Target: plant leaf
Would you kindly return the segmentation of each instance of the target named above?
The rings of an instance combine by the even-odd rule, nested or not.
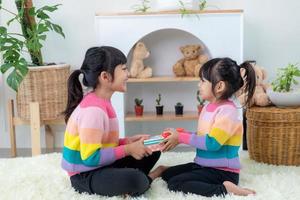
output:
[[[1,66],[1,72],[4,74],[9,68],[13,67],[12,64],[13,63],[6,63],[2,65]]]
[[[56,24],[52,24],[52,26],[55,32],[56,32],[61,35],[65,38],[65,36],[63,32],[61,27],[60,26]]]

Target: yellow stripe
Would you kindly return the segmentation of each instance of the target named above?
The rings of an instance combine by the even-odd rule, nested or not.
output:
[[[81,144],[80,147],[81,147],[80,150],[82,159],[85,160],[95,152],[101,148],[103,148],[114,147],[118,145],[116,144],[111,143],[109,144]]]
[[[84,145],[84,149],[87,149],[87,146],[90,145],[98,145],[97,148],[103,148],[114,147],[118,145],[117,143],[110,143],[88,144],[81,144],[80,139],[78,135],[76,136],[73,135],[68,133],[69,132],[65,131],[64,142],[64,146],[72,150],[78,151],[82,151],[81,147],[80,149],[80,143],[83,147]]]
[[[80,139],[78,135],[76,135],[76,136],[69,133],[67,132],[69,131],[65,131],[64,142],[64,146],[72,150],[79,151],[80,151]]]
[[[223,145],[228,139],[230,136],[230,134],[229,134],[223,130],[219,128],[214,127],[209,134],[209,136],[215,138],[219,144]]]
[[[235,146],[240,146],[242,142],[242,134],[238,134],[233,136],[224,144],[228,145]]]

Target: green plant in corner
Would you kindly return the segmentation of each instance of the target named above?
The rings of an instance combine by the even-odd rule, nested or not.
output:
[[[161,94],[158,94],[158,98],[156,100],[157,106],[160,106],[161,98]]]
[[[138,106],[142,106],[143,99],[141,99],[135,98],[135,105]]]
[[[298,64],[289,64],[284,68],[280,68],[277,74],[277,76],[276,80],[271,83],[274,91],[281,92],[288,92],[291,90],[291,86],[294,84],[298,84],[298,83],[295,79],[295,77],[300,77],[300,70],[298,66]]]
[[[50,6],[47,5],[40,8],[33,7],[32,0],[14,0],[17,8],[17,13],[12,12],[2,6],[2,0],[0,0],[0,10],[12,15],[11,19],[7,21],[6,26],[0,26],[0,50],[3,54],[3,63],[0,67],[2,73],[10,72],[7,78],[7,83],[13,90],[17,91],[20,84],[28,72],[28,66],[38,66],[45,65],[41,52],[42,44],[46,39],[47,37],[46,33],[50,31],[54,31],[64,37],[65,37],[62,29],[59,25],[52,23],[49,14],[57,10],[61,4]],[[21,26],[22,33],[14,33],[8,32],[8,27],[15,22]],[[24,54],[30,54],[31,62],[26,61]]]
[[[200,105],[204,105],[204,101],[205,102],[202,98],[201,100],[200,93],[200,92],[201,91],[197,90],[197,94],[196,97],[199,104]]]
[[[183,1],[179,0],[180,8],[179,10],[181,14],[182,19],[184,16],[188,16],[192,14],[194,14],[189,10],[187,9],[185,3]],[[198,0],[198,10],[200,11],[204,10],[207,6],[207,1],[205,0]],[[195,14],[195,15],[199,20],[199,18],[198,14]]]
[[[150,9],[149,2],[150,4],[150,0],[140,0],[141,2],[142,3],[133,6],[133,8],[135,12],[145,13]]]
[[[177,102],[175,106],[180,107],[184,105],[180,102]]]

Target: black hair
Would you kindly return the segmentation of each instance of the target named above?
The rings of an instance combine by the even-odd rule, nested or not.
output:
[[[212,83],[212,90],[215,95],[214,90],[216,84],[220,81],[224,81],[226,86],[225,90],[218,99],[223,100],[230,98],[234,94],[240,89],[244,86],[244,92],[247,92],[246,106],[250,105],[250,101],[253,96],[256,84],[256,78],[254,69],[250,63],[252,61],[246,61],[240,65],[237,64],[236,61],[226,57],[227,58],[217,58],[210,60],[204,64],[201,68],[199,72],[199,76],[201,80],[205,79]],[[245,69],[245,73],[242,78],[241,72],[241,68]]]
[[[66,109],[63,113],[65,116],[65,120],[66,124],[74,109],[76,108],[83,98],[83,91],[82,86],[79,80],[79,76],[82,72],[83,76],[83,85],[95,89],[98,84],[98,76],[104,71],[108,72],[114,79],[114,71],[117,66],[121,64],[126,64],[127,60],[125,55],[119,50],[113,47],[107,46],[103,46],[101,47],[93,47],[88,49],[85,56],[83,63],[80,69],[76,70],[69,76],[68,83],[68,97]]]

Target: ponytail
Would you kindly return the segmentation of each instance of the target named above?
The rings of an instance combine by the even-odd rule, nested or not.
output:
[[[74,110],[79,104],[83,98],[83,90],[81,84],[79,80],[79,75],[81,74],[81,70],[75,70],[70,76],[68,80],[68,96],[67,105],[65,110],[63,113],[65,116],[65,122],[67,123],[69,119],[69,118]]]
[[[241,68],[245,69],[245,73],[243,77],[241,78],[244,80],[245,84],[244,91],[247,95],[246,99],[245,100],[245,104],[246,106],[250,106],[250,103],[252,98],[254,94],[256,83],[256,77],[255,72],[250,62],[246,61],[240,65],[240,69]]]

